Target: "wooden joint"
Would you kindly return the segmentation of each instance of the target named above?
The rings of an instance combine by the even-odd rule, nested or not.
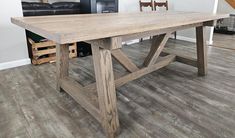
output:
[[[101,39],[97,40],[87,41],[89,43],[93,46],[98,46],[104,49],[110,50],[122,48],[122,38],[120,37],[111,37],[113,38],[109,38]]]
[[[115,86],[116,88],[121,86],[129,82],[139,78],[154,71],[158,70],[166,66],[175,61],[176,57],[176,56],[171,54],[164,57],[161,57],[158,62],[153,65],[152,65],[148,67],[144,67],[141,69],[139,69],[139,70],[120,77],[115,80]],[[86,89],[90,91],[96,91],[96,83],[94,83],[89,85],[88,85],[84,87]]]
[[[180,55],[176,54],[176,61],[181,63],[195,67],[197,67],[197,59],[195,59],[191,57],[183,55]],[[162,53],[161,54],[161,55],[165,55],[174,54],[172,53],[166,52],[164,49]]]
[[[155,64],[159,56],[166,44],[171,34],[172,33],[166,33],[168,34],[163,34],[158,36],[154,36],[152,41],[152,45],[150,49],[150,51],[143,64],[143,65],[147,67],[147,66],[151,66],[151,65]]]
[[[98,105],[98,98],[94,96],[96,95],[90,91],[88,91],[77,82],[68,77],[61,79],[61,88],[64,90],[77,102],[86,110],[98,121],[101,122],[101,116]]]
[[[134,72],[140,69],[139,68],[120,50],[122,49],[116,49],[111,51],[112,55],[124,68],[130,72]]]

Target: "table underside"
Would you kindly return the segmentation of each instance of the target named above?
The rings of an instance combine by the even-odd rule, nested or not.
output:
[[[176,61],[198,68],[198,75],[203,76],[207,74],[207,53],[204,35],[205,26],[212,26],[215,21],[211,21],[207,22],[197,23],[176,27],[163,29],[156,31],[152,31],[129,35],[100,39],[98,40],[86,41],[92,45],[93,61],[95,72],[96,81],[95,83],[84,86],[69,77],[68,72],[69,65],[68,50],[67,44],[57,44],[57,87],[59,91],[64,90],[69,94],[99,122],[101,123],[108,137],[114,137],[119,131],[119,124],[116,101],[116,95],[115,88],[119,87],[131,81],[139,78],[147,74],[160,69]],[[164,50],[164,46],[174,31],[196,27],[197,51],[197,59],[174,54]],[[143,38],[147,36],[153,36],[152,41],[152,45],[146,58],[142,66],[135,65],[121,50],[123,41],[135,39]],[[119,62],[129,73],[124,75],[120,75],[113,72],[112,62],[112,58]]]

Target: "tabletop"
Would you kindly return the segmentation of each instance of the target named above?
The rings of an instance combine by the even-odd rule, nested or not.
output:
[[[38,34],[44,37],[54,41],[61,44],[70,43],[80,41],[85,41],[98,39],[119,36],[126,35],[160,29],[181,26],[190,24],[216,20],[221,18],[225,18],[229,16],[228,14],[213,14],[207,13],[185,12],[166,12],[149,12],[127,13],[119,13],[97,14],[86,14],[66,15],[48,16],[26,17],[15,17],[11,18],[11,22],[23,28]]]

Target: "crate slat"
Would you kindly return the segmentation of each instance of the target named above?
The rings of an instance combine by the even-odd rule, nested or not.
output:
[[[29,43],[31,44],[32,52],[32,64],[37,65],[43,64],[44,63],[48,63],[55,62],[56,56],[56,43],[52,41],[41,42],[37,43],[32,40],[33,39],[28,38]],[[70,50],[69,58],[73,58],[77,57],[77,43],[73,43],[69,45],[69,52]]]

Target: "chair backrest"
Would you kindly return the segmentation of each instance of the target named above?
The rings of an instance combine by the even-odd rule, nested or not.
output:
[[[168,1],[167,0],[164,2],[158,2],[154,1],[153,3],[154,7],[153,5],[155,12],[157,8],[158,7],[165,7],[167,11],[168,9]]]
[[[154,9],[153,2],[154,4],[153,0],[148,1],[150,2],[144,1],[139,0],[140,7],[140,11],[143,11],[143,7],[151,7],[152,12]]]

